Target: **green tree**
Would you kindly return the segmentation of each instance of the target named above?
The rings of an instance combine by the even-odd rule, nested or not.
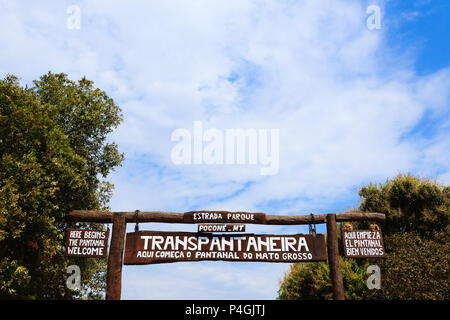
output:
[[[385,237],[385,248],[388,254],[386,259],[382,259],[372,262],[379,266],[381,271],[381,290],[372,290],[364,292],[364,297],[368,299],[391,299],[398,300],[421,299],[433,300],[437,299],[442,300],[448,300],[450,297],[450,247],[447,240],[447,242],[424,238],[413,232],[407,233],[396,233],[389,236]]]
[[[280,287],[278,291],[278,300],[327,300],[332,299],[332,286],[330,277],[328,264],[323,262],[313,262],[311,263],[296,263],[292,264],[289,271],[285,274],[283,279],[280,283]],[[340,263],[344,286],[345,295],[345,299],[362,299],[363,294],[366,290],[365,285],[366,274],[365,269],[360,267],[355,260],[340,258]]]
[[[361,201],[360,210],[378,212],[386,214],[386,221],[382,227],[387,258],[375,261],[382,271],[382,281],[381,290],[374,290],[365,292],[365,298],[382,299],[450,299],[450,263],[450,228],[449,224],[450,210],[450,188],[425,178],[419,178],[409,174],[405,175],[399,174],[396,178],[387,180],[384,184],[370,184],[360,190]],[[357,223],[357,228],[364,228],[367,223]]]
[[[448,235],[450,231],[449,221],[450,215],[450,187],[441,185],[428,179],[415,177],[410,174],[404,175],[400,174],[393,179],[389,179],[383,184],[370,184],[362,188],[359,193],[361,199],[360,210],[368,212],[378,212],[386,214],[386,219],[383,229],[384,235],[389,235],[400,232],[416,232],[421,236],[427,238],[434,238]],[[359,223],[360,227],[368,224]]]
[[[0,298],[51,299],[100,298],[105,286],[105,260],[95,259],[67,258],[64,254],[64,240],[67,228],[64,214],[73,209],[105,209],[113,188],[105,179],[110,172],[123,161],[123,155],[119,153],[115,144],[107,142],[107,136],[121,121],[120,109],[102,90],[93,87],[93,82],[84,78],[76,82],[69,80],[65,74],[54,74],[50,72],[34,82],[33,88],[23,88],[16,77],[8,76],[0,82],[0,253],[1,260],[0,277]],[[65,286],[67,266],[71,264],[77,264],[81,268],[82,288],[78,291],[71,291]],[[78,227],[104,228],[99,224],[78,224]]]
[[[387,219],[382,227],[385,248],[387,255],[387,259],[351,259],[341,258],[341,266],[346,294],[346,299],[450,299],[449,265],[450,255],[449,226],[450,202],[450,188],[427,179],[401,174],[393,179],[389,179],[383,184],[371,184],[361,188],[359,193],[361,200],[359,211],[384,213]],[[279,299],[310,299],[314,298],[331,299],[331,288],[328,271],[328,266],[324,263],[312,263],[309,267],[304,264],[295,264],[280,283]],[[369,264],[380,265],[382,276],[381,290],[368,290],[365,284],[367,278],[366,269]],[[370,223],[364,222],[353,223],[354,229],[367,229]],[[348,268],[349,262],[352,268]]]

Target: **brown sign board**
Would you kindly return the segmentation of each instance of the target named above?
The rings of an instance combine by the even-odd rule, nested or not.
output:
[[[224,211],[192,211],[184,213],[183,218],[184,222],[189,223],[243,223],[264,224],[266,223],[265,214],[263,213],[232,212]]]
[[[136,233],[126,233],[126,239],[124,265],[132,265],[206,260],[215,261],[234,261],[285,262],[283,263],[325,261],[327,260],[324,234],[318,234],[316,236],[300,234],[286,235],[279,235],[229,234],[225,235],[201,233],[144,231],[140,231]]]
[[[198,224],[198,232],[245,232],[245,224]]]
[[[344,256],[350,258],[381,258],[385,257],[385,253],[381,231],[379,230],[372,231],[370,230],[358,230],[346,231],[342,230],[342,237],[344,252]]]
[[[100,230],[96,230],[76,229],[69,228],[67,231],[66,246],[66,256],[77,257],[86,257],[105,258],[107,255],[107,250],[109,235],[109,230],[105,231]]]

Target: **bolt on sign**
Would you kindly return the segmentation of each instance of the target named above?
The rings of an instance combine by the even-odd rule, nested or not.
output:
[[[342,238],[344,250],[344,256],[350,258],[380,258],[385,257],[385,252],[382,237],[381,231],[377,230],[372,231],[370,230],[358,230],[346,231],[342,230]]]
[[[79,257],[86,257],[105,258],[107,255],[107,248],[109,236],[109,230],[106,231],[98,230],[72,229],[69,227],[66,240],[66,256]]]
[[[300,234],[286,235],[256,235],[252,234],[222,235],[178,232],[140,231],[126,234],[126,240],[124,260],[124,265],[130,265],[209,260],[236,261],[283,262],[289,263],[298,262],[327,261],[324,234],[317,234],[316,236]]]
[[[238,212],[216,211],[194,211],[184,213],[183,217],[184,223],[244,223],[265,224],[266,222],[265,213],[254,213]]]
[[[247,227],[243,224],[199,224],[198,227],[198,232],[245,232],[245,227]]]

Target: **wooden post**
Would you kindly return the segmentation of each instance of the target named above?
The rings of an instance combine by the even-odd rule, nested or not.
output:
[[[343,280],[341,271],[340,266],[340,262],[338,248],[337,228],[336,219],[336,214],[327,214],[326,220],[327,224],[327,237],[328,259],[333,290],[333,300],[345,300],[344,291]]]
[[[108,260],[107,279],[106,296],[106,300],[120,300],[121,296],[122,263],[123,255],[125,234],[126,230],[126,226],[125,213],[119,212],[121,213],[115,213],[113,217],[113,228],[110,248]]]

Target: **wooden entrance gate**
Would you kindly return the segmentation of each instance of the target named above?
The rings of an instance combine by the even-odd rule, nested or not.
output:
[[[327,254],[333,288],[333,299],[338,300],[344,300],[344,289],[342,275],[340,268],[337,231],[337,222],[370,221],[382,223],[385,219],[385,215],[380,213],[352,212],[320,214],[279,216],[281,215],[269,215],[262,213],[234,212],[222,211],[192,211],[184,213],[152,211],[153,212],[114,212],[75,210],[68,213],[66,216],[67,222],[81,222],[112,223],[113,227],[107,267],[107,277],[106,300],[119,300],[121,296],[121,283],[125,236],[127,223],[187,223],[191,224],[205,221],[193,219],[196,215],[200,215],[206,213],[225,215],[232,214],[241,216],[252,215],[258,219],[247,221],[227,221],[230,222],[241,222],[257,224],[276,225],[311,225],[327,223]],[[214,222],[228,222],[224,220]]]

